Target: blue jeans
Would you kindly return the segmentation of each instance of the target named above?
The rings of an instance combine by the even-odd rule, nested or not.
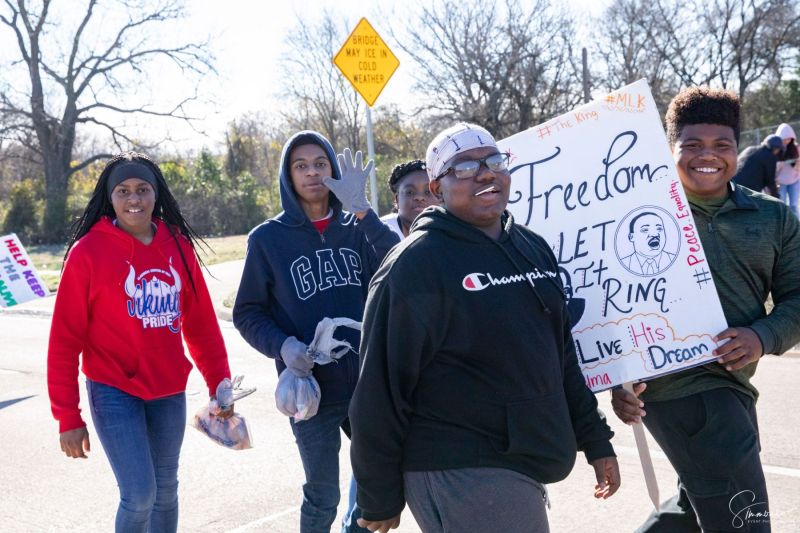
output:
[[[790,207],[795,216],[800,217],[800,214],[798,210],[798,198],[800,195],[800,182],[796,182],[789,185],[780,185],[779,192],[780,198],[782,202],[786,203],[788,197]]]
[[[348,408],[350,402],[340,402],[320,406],[318,413],[309,420],[296,422],[290,418],[291,426],[303,465],[306,481],[303,487],[303,498],[300,527],[301,533],[329,533],[333,524],[340,499],[339,480],[339,454],[341,446],[341,429],[349,434]],[[343,532],[369,532],[355,524],[349,524],[344,527]],[[349,509],[347,515],[353,514],[353,509]],[[361,516],[356,511],[355,516]]]
[[[145,401],[111,386],[87,380],[87,387],[92,419],[97,433],[116,477],[120,493],[120,501],[116,516],[115,529],[116,533],[141,532],[176,532],[178,517],[177,477],[180,449],[182,444],[186,422],[186,402],[184,393],[149,401]]]

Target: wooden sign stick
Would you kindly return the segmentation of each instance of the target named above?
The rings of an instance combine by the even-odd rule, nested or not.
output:
[[[633,423],[632,427],[638,452],[640,459],[644,475],[648,493],[656,511],[660,511],[660,505],[659,490],[649,449],[642,423]],[[633,382],[627,382],[623,384],[623,389],[633,394]]]

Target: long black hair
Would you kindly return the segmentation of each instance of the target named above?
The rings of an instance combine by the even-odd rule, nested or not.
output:
[[[782,160],[796,160],[800,155],[796,141],[793,137],[785,147],[782,156]]]
[[[153,173],[156,179],[157,191],[153,215],[164,221],[167,229],[175,242],[194,291],[196,292],[194,280],[183,252],[173,228],[177,228],[180,233],[187,238],[200,265],[205,266],[197,251],[197,242],[207,247],[205,242],[186,221],[177,202],[169,189],[165,179],[158,165],[146,155],[137,152],[127,151],[116,155],[107,162],[98,180],[93,193],[81,217],[72,224],[70,236],[64,258],[65,263],[69,251],[78,240],[88,233],[92,226],[104,216],[115,217],[115,213],[107,191],[107,183],[112,170],[120,161],[134,161],[146,165]]]

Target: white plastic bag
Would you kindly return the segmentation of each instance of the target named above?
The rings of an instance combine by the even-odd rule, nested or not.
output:
[[[237,413],[225,419],[218,417],[212,413],[213,408],[219,409],[208,405],[203,407],[195,414],[194,419],[193,426],[212,440],[218,444],[229,449],[238,450],[248,449],[252,447],[251,439],[245,418]]]
[[[327,364],[340,358],[353,348],[347,341],[339,340],[333,338],[333,334],[336,328],[343,326],[352,328],[361,331],[361,322],[345,317],[331,318],[325,317],[320,321],[316,327],[314,337],[307,350],[316,364]]]
[[[294,417],[295,421],[307,420],[317,413],[321,399],[321,389],[316,379],[311,375],[304,377],[297,376],[287,369],[280,374],[275,394],[277,408],[284,415]],[[332,318],[325,317],[317,325],[314,338],[308,347],[307,352],[316,364],[324,365],[333,362],[346,354],[353,347],[347,342],[333,338],[333,332],[337,327],[344,326],[359,330],[362,323],[346,317]]]
[[[278,410],[283,414],[293,418],[297,421],[307,420],[317,413],[321,397],[321,392],[317,380],[311,375],[304,377],[299,377],[293,374],[290,370],[286,369],[280,374],[275,394]]]
[[[223,418],[216,416],[219,412],[226,409],[237,401],[255,392],[255,388],[244,389],[240,387],[243,376],[236,376],[233,381],[226,378],[217,386],[216,399],[212,399],[195,414],[192,426],[207,436],[213,441],[220,445],[230,449],[239,450],[248,449],[252,447],[251,439],[245,418],[235,411],[229,418]]]

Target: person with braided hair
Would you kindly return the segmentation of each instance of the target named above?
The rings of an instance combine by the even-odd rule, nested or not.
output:
[[[429,188],[425,162],[417,159],[396,165],[388,179],[388,183],[394,196],[394,212],[380,218],[387,225],[402,239],[408,236],[414,219],[426,208],[431,205],[438,205],[439,203],[432,193]]]
[[[114,527],[117,532],[175,532],[178,519],[177,472],[186,419],[185,387],[192,366],[184,354],[184,340],[213,397],[220,382],[230,376],[227,354],[196,251],[198,236],[187,223],[158,166],[144,154],[124,152],[109,160],[80,219],[75,223],[67,247],[53,315],[47,358],[47,380],[52,412],[59,425],[61,450],[70,458],[86,458],[90,448],[89,434],[79,408],[78,362],[85,376],[89,406],[94,426],[116,478],[121,494]],[[232,406],[218,416],[231,416]]]

